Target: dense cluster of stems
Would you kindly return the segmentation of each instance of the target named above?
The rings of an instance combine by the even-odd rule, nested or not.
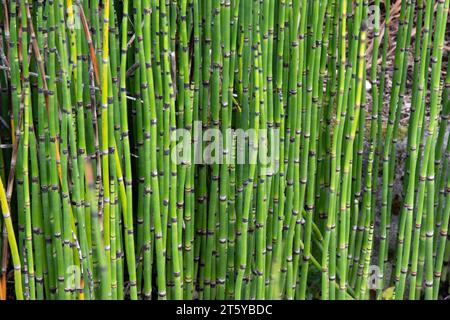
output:
[[[222,299],[438,299],[450,294],[450,238],[448,232],[450,213],[450,65],[444,48],[450,0],[94,0],[1,0],[0,24],[0,299]],[[406,142],[406,155],[399,161],[399,141]],[[390,7],[399,5],[399,15],[393,24]],[[394,187],[400,190],[394,199]]]

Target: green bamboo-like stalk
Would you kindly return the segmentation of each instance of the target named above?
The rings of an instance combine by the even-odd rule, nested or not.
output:
[[[291,26],[289,37],[285,40],[290,42],[290,49],[289,58],[291,62],[294,62],[294,66],[289,72],[288,81],[288,85],[289,89],[287,101],[287,116],[286,139],[292,143],[287,148],[289,156],[287,167],[287,172],[285,217],[283,245],[284,249],[283,257],[283,261],[281,265],[282,276],[281,277],[283,285],[280,287],[283,293],[286,289],[288,298],[292,298],[292,290],[293,276],[292,263],[293,259],[292,254],[293,238],[295,230],[295,223],[298,219],[300,203],[299,190],[299,178],[300,172],[298,164],[300,155],[300,149],[301,121],[298,110],[301,110],[298,105],[298,101],[301,101],[301,87],[297,89],[297,79],[303,76],[303,57],[304,42],[302,39],[306,33],[306,17],[307,8],[306,3],[302,2],[301,26],[297,17],[300,7],[300,0],[292,3],[292,9],[290,12],[291,19],[295,21]],[[294,67],[297,62],[299,67]],[[286,281],[286,287],[283,286]]]
[[[434,274],[433,289],[433,299],[437,299],[437,297],[439,291],[439,287],[442,277],[443,263],[445,255],[445,246],[446,238],[448,231],[449,214],[450,210],[447,204],[450,200],[449,201],[450,197],[446,196],[446,203],[445,210],[442,214],[441,226],[439,230],[439,240],[436,251],[437,251],[437,258],[435,264]],[[443,169],[448,169],[448,157],[446,157],[445,161],[444,159]],[[450,185],[449,182],[449,178],[447,177],[446,189],[444,192],[448,193]],[[447,141],[447,146],[446,150],[449,151],[450,145]]]
[[[199,121],[200,114],[200,98],[201,74],[200,70],[202,62],[200,58],[201,45],[200,30],[200,4],[198,0],[196,0],[193,7],[194,15],[193,19],[194,53],[195,58],[193,62],[194,67],[193,84],[194,97],[193,98],[193,121]],[[192,256],[186,257],[184,261],[187,261],[192,269],[193,283],[194,289],[198,283],[198,279],[197,275],[198,271],[198,265],[201,243],[201,227],[202,221],[198,207],[197,212],[194,211],[194,222],[188,235],[185,239],[187,240],[191,237],[193,237],[193,243]],[[197,150],[195,149],[191,156],[193,166],[190,180],[194,185],[199,179],[195,177],[198,171],[194,166],[197,158]],[[190,205],[196,208],[195,203],[199,188],[199,187],[191,189],[191,198]],[[193,142],[196,147],[199,143],[195,136],[198,132],[197,126],[195,126],[192,131],[194,135]],[[189,288],[190,285],[188,279],[184,280]],[[190,269],[186,270],[186,278],[188,277]],[[190,251],[187,252],[191,255]]]
[[[407,201],[405,205],[406,208],[411,208],[408,210],[413,210],[413,202],[415,178],[414,174],[416,171],[418,153],[417,140],[417,135],[412,131],[410,142],[410,147],[409,168],[408,170],[410,174],[408,181],[408,186]],[[412,260],[411,273],[411,283],[412,287],[414,289],[416,281],[420,234],[421,228],[417,226],[421,226],[422,222],[422,213],[423,211],[420,207],[417,211],[416,219],[416,227],[414,232]],[[423,90],[419,90],[417,94],[416,99],[413,103],[417,104],[412,119],[411,126],[418,126],[419,121],[421,121],[420,117],[422,108],[424,108],[423,99]],[[427,3],[424,20],[424,44],[423,48],[426,48],[428,43],[428,34],[431,21],[431,3]],[[424,77],[426,62],[425,64],[426,54],[426,50],[421,51],[420,70],[419,79],[417,86],[423,88],[424,84]],[[415,299],[415,290],[411,290],[409,297],[411,299]]]
[[[183,298],[191,299],[193,292],[192,281],[193,273],[193,259],[191,241],[192,243],[192,223],[193,217],[192,196],[193,180],[194,174],[193,167],[191,162],[193,158],[192,157],[188,160],[183,160],[180,167],[181,171],[180,175],[182,182],[177,185],[177,220],[180,221],[177,235],[179,242],[183,244],[185,252],[180,252],[180,269],[186,269],[182,280],[184,284],[183,293]],[[180,109],[184,111],[181,115],[184,115],[184,127],[192,137],[193,110],[191,102],[192,94],[189,78],[189,71],[187,29],[187,0],[180,3],[181,10],[180,15],[182,22],[182,29],[180,36],[182,43],[181,50],[183,70],[180,70],[180,83],[179,87],[180,95],[183,96]],[[186,222],[186,231],[185,240],[182,239],[182,221]],[[180,250],[180,246],[176,249]]]
[[[263,74],[264,68],[263,58],[265,49],[262,45],[261,34],[261,29],[266,29],[258,22],[257,27],[254,33],[254,39],[258,46],[258,68],[257,70],[258,82],[255,81],[255,91],[258,90],[260,96],[259,109],[259,116],[261,135],[258,134],[258,149],[259,169],[257,187],[257,209],[255,217],[255,244],[256,256],[255,267],[256,279],[252,280],[256,283],[256,299],[264,299],[265,295],[265,280],[264,276],[265,260],[265,231],[267,216],[267,202],[268,198],[266,184],[268,168],[265,159],[267,155],[267,145],[268,141],[267,126],[267,109],[265,83],[266,76]],[[261,13],[261,4],[258,11]],[[255,107],[255,113],[258,112]]]
[[[390,0],[385,0],[385,8],[384,35],[383,41],[381,69],[378,100],[383,101],[382,97],[384,93],[386,82],[386,71],[387,55],[389,43],[390,10]],[[378,259],[378,265],[380,269],[379,282],[380,287],[384,289],[385,271],[385,257],[387,257],[387,246],[388,232],[387,219],[386,215],[381,215],[380,232],[380,253]],[[380,157],[382,149],[381,145],[382,123],[382,114],[383,108],[378,108],[377,121],[377,147],[375,151],[374,168],[374,172],[378,172],[379,168]],[[373,184],[373,195],[375,198],[378,185],[378,179],[374,179]],[[376,202],[374,200],[372,211],[374,210]],[[380,289],[377,295],[380,295]]]
[[[247,239],[249,219],[251,207],[251,202],[256,166],[258,140],[259,118],[259,111],[258,114],[260,100],[259,91],[258,89],[255,93],[255,99],[253,113],[248,115],[252,118],[251,126],[254,130],[254,134],[251,142],[249,139],[249,164],[247,170],[244,171],[245,186],[243,192],[244,197],[243,202],[243,208],[241,220],[242,234],[241,244],[239,247],[238,264],[239,268],[236,280],[235,295],[236,299],[240,301],[242,294],[242,284],[245,270],[247,267],[248,262],[246,262],[248,250]],[[244,30],[245,34],[244,35],[246,43],[250,42],[250,36],[248,32],[250,25],[250,20],[256,20],[253,16],[252,11],[253,3],[249,1],[245,3],[244,11],[246,14],[244,21],[246,26]],[[257,58],[258,55],[257,50],[253,50],[253,63],[258,63]],[[244,103],[243,108],[244,113],[250,112],[244,108],[250,108],[249,105]],[[253,81],[259,84],[259,77],[254,77]],[[249,90],[245,83],[243,83],[244,90]],[[250,53],[246,51],[245,56],[248,56]]]
[[[286,5],[285,1],[281,1],[278,6],[278,33],[276,54],[277,62],[275,65],[276,69],[275,78],[275,87],[274,112],[275,128],[281,129],[280,136],[279,152],[277,160],[279,168],[274,180],[274,192],[273,201],[275,206],[274,211],[273,236],[272,240],[273,252],[273,257],[271,266],[269,290],[269,297],[273,299],[280,297],[280,294],[277,280],[279,276],[279,270],[282,251],[281,248],[281,239],[283,223],[284,207],[284,130],[284,109],[282,97],[283,72],[283,66],[285,26]]]
[[[38,160],[45,164],[43,160],[45,156],[45,146],[42,146],[42,152],[37,150],[38,142],[44,140],[45,142],[45,130],[48,134],[48,127],[43,119],[44,113],[47,109],[47,101],[44,95],[44,90],[47,89],[47,82],[45,78],[45,71],[40,51],[43,41],[43,36],[41,31],[37,38],[33,27],[30,9],[27,2],[26,7],[28,24],[30,28],[31,41],[33,42],[33,48],[37,62],[42,68],[38,74],[38,116],[41,120],[36,132],[36,126],[31,133],[32,135],[30,146],[32,169],[32,221],[37,225],[33,230],[33,238],[37,256],[36,269],[37,299],[42,300],[47,296],[50,296],[50,286],[54,287],[54,270],[51,258],[50,253],[51,244],[47,247],[44,237],[50,237],[47,212],[43,213],[44,210],[48,210],[48,197],[47,193],[48,185],[46,165],[40,166]],[[43,27],[43,3],[39,1],[37,11],[37,21],[38,29]],[[42,173],[38,172],[42,167]],[[33,119],[32,114],[29,118]],[[36,138],[39,134],[39,140]]]
[[[48,86],[49,88],[49,110],[50,156],[50,181],[51,185],[50,190],[50,202],[51,206],[49,218],[52,229],[52,236],[56,252],[57,288],[58,298],[61,299],[64,295],[64,275],[65,269],[64,260],[62,256],[61,225],[60,197],[58,192],[59,188],[58,173],[58,166],[56,157],[57,151],[57,123],[56,118],[57,114],[56,99],[55,67],[56,57],[55,28],[56,28],[55,19],[55,2],[49,1],[48,6],[49,20],[48,18],[49,28],[49,38],[48,42],[49,50],[49,61],[47,74],[50,78]]]
[[[216,238],[215,229],[217,216],[219,209],[218,197],[219,191],[219,180],[220,168],[216,160],[212,166],[211,177],[212,181],[210,185],[207,220],[206,258],[205,275],[205,288],[204,299],[211,299],[213,294],[212,282],[215,282],[215,278],[213,275],[213,262],[216,250]],[[221,41],[220,33],[221,28],[220,19],[221,19],[220,4],[219,0],[212,1],[212,34],[215,34],[212,38],[211,63],[212,72],[211,77],[210,97],[211,129],[219,129],[220,103],[220,69],[222,68],[220,47]],[[220,150],[215,149],[211,156],[216,158]]]
[[[435,172],[435,154],[431,149],[436,146],[438,115],[438,106],[440,98],[440,72],[442,64],[442,51],[446,29],[444,21],[447,21],[449,5],[449,1],[441,2],[438,3],[436,19],[436,30],[433,49],[430,61],[432,70],[430,92],[431,90],[430,113],[430,119],[424,157],[426,159],[427,154],[431,153],[427,169],[427,203],[426,238],[425,285],[425,299],[430,300],[433,298],[433,272],[434,268],[433,255],[434,219],[434,196],[435,184],[434,180]]]
[[[124,239],[126,250],[126,258],[130,281],[130,295],[132,299],[137,299],[136,280],[135,242],[134,237],[133,214],[132,181],[132,171],[131,164],[130,143],[128,125],[128,119],[126,91],[126,78],[127,54],[128,46],[127,42],[128,38],[128,16],[129,4],[127,0],[125,0],[123,4],[122,23],[122,37],[120,75],[120,81],[121,123],[121,133],[123,141],[124,149],[125,179],[127,205],[124,211],[124,217],[123,219],[126,232]]]
[[[204,17],[201,27],[203,31],[202,54],[202,79],[201,100],[199,103],[199,112],[201,113],[198,120],[201,120],[201,130],[208,128],[209,123],[208,120],[208,103],[210,80],[211,55],[209,53],[211,49],[211,8],[212,2],[206,0],[206,3],[202,1],[201,12],[204,12]],[[197,262],[196,273],[198,277],[199,298],[203,297],[205,276],[204,272],[205,264],[205,259],[207,228],[207,203],[208,199],[207,194],[207,167],[204,165],[199,167],[198,180],[200,185],[199,192],[197,197],[199,216],[201,223],[197,229],[197,233],[200,243],[197,245],[198,251],[195,256]],[[206,144],[204,141],[201,141],[202,151]],[[197,154],[195,158],[199,158]]]
[[[20,8],[22,19],[22,32],[21,36],[22,44],[22,72],[24,80],[24,104],[23,141],[23,160],[23,178],[24,198],[23,202],[24,206],[25,226],[25,241],[28,276],[29,278],[29,299],[35,300],[36,296],[35,287],[34,257],[32,245],[31,207],[30,199],[29,166],[29,147],[30,125],[31,119],[30,114],[31,104],[29,76],[28,49],[28,36],[27,19],[25,1],[20,1]]]
[[[144,268],[144,296],[149,300],[152,280],[150,276],[151,273],[151,255],[152,241],[150,233],[150,227],[151,221],[150,214],[150,171],[147,165],[144,169],[144,180],[143,219],[143,232]],[[150,41],[149,34],[150,16],[149,7],[149,3],[147,0],[144,4],[144,29],[146,33],[137,33],[139,43],[145,42],[142,48],[139,44],[139,60],[141,64],[141,74],[147,81],[152,79],[151,69],[147,70],[147,64],[144,66],[143,61],[147,62],[150,60],[149,45]],[[144,154],[148,157],[149,153],[150,141],[148,141],[150,138],[148,131],[149,131],[149,124],[144,120],[144,130],[146,130],[147,134],[144,133]],[[136,5],[136,22],[141,26],[141,8]],[[142,96],[147,96],[147,99],[152,98],[147,88],[142,88]],[[149,100],[144,100],[143,110],[148,110],[148,105],[146,105],[145,101],[149,102]],[[142,60],[142,53],[144,56],[144,60]],[[145,72],[146,77],[143,76]]]
[[[227,132],[229,125],[229,91],[230,60],[231,56],[230,47],[230,30],[231,2],[227,0],[221,4],[222,12],[220,26],[216,31],[223,32],[224,36],[220,38],[223,54],[222,70],[224,75],[222,79],[222,98],[220,111],[222,119],[221,130],[223,137],[222,164],[220,168],[219,197],[219,218],[218,251],[219,261],[217,280],[217,299],[225,299],[225,290],[227,259],[227,246],[228,226],[227,215],[229,171],[228,169],[230,146],[229,136]]]
[[[439,194],[437,197],[437,218],[435,232],[441,235],[435,239],[434,246],[435,251],[438,258],[437,258],[435,266],[433,290],[434,299],[437,299],[440,284],[442,275],[442,264],[444,260],[445,250],[444,246],[445,242],[442,239],[447,231],[446,226],[448,225],[446,211],[444,210],[446,202],[446,177],[445,174],[441,177],[437,177],[437,181],[439,181]],[[442,170],[442,172],[448,172],[448,153],[450,146],[447,140],[447,145],[444,149],[444,140],[445,132],[442,128],[448,126],[448,84],[450,80],[450,75],[447,73],[442,95],[442,102],[441,121],[436,149],[436,163]]]
[[[342,109],[345,81],[346,46],[345,42],[341,40],[345,39],[346,29],[346,1],[340,2],[340,22],[341,22],[339,34],[339,55],[338,92],[339,96],[336,111],[336,115],[335,126],[333,130],[333,139],[331,153],[331,175],[329,191],[330,195],[328,202],[329,206],[328,215],[325,231],[324,245],[322,255],[322,295],[323,299],[334,299],[335,295],[334,285],[335,281],[335,225],[336,221],[335,214],[335,205],[337,194],[337,169],[337,158],[340,158],[340,152],[338,152],[339,136],[340,127],[343,125],[340,123],[345,121],[345,114],[342,120]]]
[[[91,272],[91,265],[88,250],[89,245],[86,230],[84,203],[84,197],[85,189],[84,176],[85,176],[83,163],[85,158],[85,123],[84,119],[82,82],[83,80],[81,55],[77,53],[81,51],[81,37],[80,32],[75,32],[75,19],[72,1],[68,1],[68,21],[71,45],[70,48],[70,60],[72,64],[73,80],[76,84],[75,95],[76,93],[77,116],[76,120],[78,124],[77,131],[77,139],[73,133],[70,140],[72,140],[71,155],[74,166],[78,166],[73,170],[74,192],[73,199],[75,202],[75,208],[78,224],[80,228],[78,236],[80,242],[81,256],[83,267],[83,274],[87,281],[88,276]],[[90,291],[89,284],[89,280],[87,284],[84,288],[84,294],[85,298],[90,299]],[[75,138],[79,147],[76,149]],[[71,131],[76,132],[73,128]]]
[[[107,297],[111,296],[111,247],[110,207],[111,207],[110,187],[109,156],[108,133],[109,135],[108,124],[109,121],[108,112],[109,105],[108,100],[108,87],[109,83],[108,79],[109,59],[109,14],[110,10],[109,1],[105,1],[104,5],[102,29],[102,48],[101,71],[101,146],[102,185],[103,195],[103,225],[104,229],[103,236],[104,248],[106,252],[107,276],[109,278],[108,282]]]
[[[448,85],[450,80],[450,76],[447,72],[442,93],[442,101],[441,99],[442,108],[440,114],[440,121],[438,135],[436,143],[436,151],[435,160],[436,170],[438,173],[441,169],[443,172],[447,172],[443,166],[445,165],[447,160],[444,155],[445,150],[444,146],[444,142],[448,123],[449,112],[450,112],[448,101]],[[436,176],[436,184],[439,189],[439,192],[436,192],[435,202],[435,206],[437,210],[436,214],[435,227],[435,232],[438,233],[442,223],[443,206],[445,201],[444,199],[445,191],[445,174],[442,176]],[[434,240],[434,255],[436,255],[437,245],[439,239],[437,236]],[[434,291],[437,291],[436,287],[434,285]],[[447,67],[448,70],[448,64]]]

